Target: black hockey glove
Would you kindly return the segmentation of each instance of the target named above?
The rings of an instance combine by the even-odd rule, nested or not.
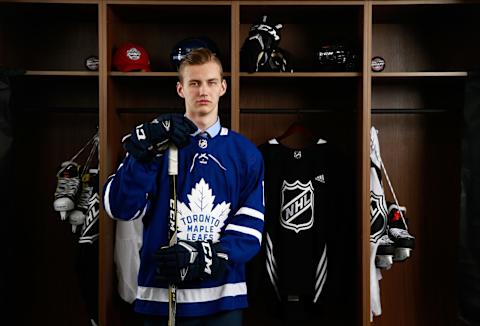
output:
[[[263,48],[263,44],[262,39],[260,35],[255,35],[257,36],[252,36],[247,39],[244,43],[241,49],[241,62],[242,70],[250,73],[258,71],[258,67],[259,63],[263,58],[265,56],[265,52]]]
[[[241,60],[242,70],[246,70],[248,72],[252,72],[259,71],[259,65],[265,64],[268,59],[267,52],[277,47],[280,40],[280,29],[283,27],[282,24],[273,24],[267,21],[268,19],[266,15],[264,15],[259,22],[251,26],[248,37],[245,41],[241,49]]]
[[[176,283],[213,278],[219,278],[225,273],[228,256],[221,252],[221,248],[219,244],[214,244],[210,241],[201,241],[193,242],[180,240],[178,243],[170,247],[162,247],[156,252],[155,257],[157,262],[156,275],[156,280],[171,283]]]
[[[276,25],[266,22],[266,16],[263,16],[262,21],[254,25],[250,28],[249,35],[248,39],[252,39],[256,36],[261,36],[261,45],[263,50],[273,49],[277,47],[281,39],[280,32],[283,26],[282,24],[276,24]]]
[[[190,135],[198,130],[194,123],[182,115],[178,114],[164,114],[155,119],[151,122],[144,123],[136,127],[129,135],[125,136],[122,140],[125,149],[134,157],[138,160],[144,162],[149,162],[155,157],[161,155],[168,147],[170,140],[178,147],[181,148],[187,145],[190,140]]]
[[[169,134],[170,136],[170,140],[179,148],[184,147],[189,144],[191,138],[190,135],[194,133],[198,130],[197,126],[190,120],[184,116],[179,114],[171,114],[171,122]],[[164,117],[161,116],[153,121],[163,121],[158,119]]]

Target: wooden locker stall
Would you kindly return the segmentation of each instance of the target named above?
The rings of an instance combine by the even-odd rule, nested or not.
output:
[[[71,159],[98,130],[98,72],[88,72],[84,65],[86,57],[98,54],[98,6],[94,3],[63,4],[59,3],[0,3],[0,66],[24,71],[24,74],[10,77],[12,93],[10,108],[14,134],[13,147],[13,176],[14,184],[1,186],[11,188],[14,210],[11,216],[2,216],[6,228],[8,224],[9,241],[4,249],[6,253],[11,251],[11,259],[4,260],[4,268],[9,270],[10,276],[4,294],[9,296],[9,310],[4,315],[4,322],[8,323],[9,316],[13,318],[10,324],[27,325],[38,323],[56,325],[86,325],[88,321],[87,306],[82,299],[77,271],[78,236],[73,236],[70,223],[60,220],[60,214],[53,209],[54,194],[57,183],[56,174],[61,162]],[[92,257],[95,264],[98,257]],[[85,160],[86,156],[82,155],[80,159]]]
[[[374,325],[461,325],[457,320],[456,298],[458,237],[459,233],[461,144],[465,78],[468,72],[479,65],[480,48],[476,31],[480,28],[478,21],[480,7],[478,3],[449,1],[418,4],[414,1],[401,3],[376,1],[373,5],[372,56],[382,56],[386,63],[384,72],[371,73],[372,85],[372,125],[378,129],[382,156],[400,204],[406,206],[410,232],[416,237],[416,247],[408,261],[394,264],[391,270],[383,272],[384,278],[380,282],[383,313],[381,317],[375,318]],[[393,200],[390,191],[386,189],[387,197]]]
[[[249,28],[265,14],[270,22],[283,24],[279,46],[285,53],[291,72],[265,72],[251,73],[240,71],[239,111],[240,115],[240,132],[259,145],[283,134],[292,123],[298,122],[304,125],[315,134],[315,139],[322,138],[344,155],[332,159],[347,161],[352,164],[345,164],[348,170],[342,171],[346,175],[352,176],[342,186],[347,189],[346,193],[355,192],[360,189],[359,180],[361,165],[359,159],[361,152],[358,141],[361,130],[359,122],[363,108],[362,104],[363,84],[361,76],[363,39],[363,14],[364,8],[362,3],[296,2],[275,3],[265,2],[240,2],[240,46],[247,39]],[[356,202],[354,197],[345,196],[342,201],[350,210],[346,221],[335,221],[345,227],[336,237],[342,237],[346,254],[349,258],[341,263],[341,275],[335,275],[343,281],[338,284],[337,290],[342,296],[341,302],[331,302],[327,309],[316,317],[309,320],[308,325],[324,324],[335,325],[355,324],[361,317],[357,306],[361,301],[360,295],[361,255],[360,236],[357,231],[361,228],[360,215],[357,208],[360,201]],[[321,71],[315,57],[315,51],[332,40],[346,43],[358,52],[358,67],[354,71],[338,72]],[[282,322],[280,318],[275,319],[259,309],[246,312],[246,325],[274,325]],[[300,148],[306,145],[298,142],[292,137],[287,144],[292,148]],[[329,258],[329,266],[336,261]]]
[[[231,68],[231,9],[228,2],[219,1],[199,3],[195,1],[185,2],[161,2],[113,1],[101,3],[102,19],[104,23],[100,33],[104,40],[101,61],[109,63],[103,69],[105,79],[102,89],[107,96],[103,97],[105,113],[102,126],[105,146],[109,147],[104,176],[105,180],[118,166],[125,154],[121,146],[121,138],[139,124],[145,121],[149,121],[161,114],[171,112],[184,112],[184,104],[176,92],[177,72],[171,61],[171,52],[176,43],[184,39],[194,37],[209,37],[217,46],[223,63],[225,77],[230,84]],[[102,221],[104,263],[100,275],[104,288],[100,290],[100,300],[104,305],[101,318],[103,323],[115,325],[142,324],[132,312],[131,306],[126,306],[116,293],[115,269],[112,263],[115,233],[115,223],[105,215]],[[135,43],[145,48],[150,58],[151,72],[119,72],[112,68],[111,61],[116,49],[125,42]],[[219,112],[223,126],[230,127],[231,90],[229,88],[220,102]]]

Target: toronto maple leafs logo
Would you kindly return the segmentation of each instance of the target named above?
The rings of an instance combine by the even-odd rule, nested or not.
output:
[[[219,242],[220,231],[224,225],[230,211],[230,203],[223,202],[218,204],[214,207],[214,201],[215,197],[207,182],[202,178],[195,186],[187,196],[188,200],[188,205],[179,201],[178,204],[178,238],[183,240],[192,241],[198,241],[211,240],[214,242]]]

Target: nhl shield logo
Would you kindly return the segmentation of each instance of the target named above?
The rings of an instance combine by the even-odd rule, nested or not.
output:
[[[371,212],[370,221],[371,229],[370,242],[376,242],[381,237],[385,230],[387,222],[387,218],[388,212],[387,212],[385,200],[384,196],[374,193],[372,190],[370,193],[370,214]]]
[[[199,140],[198,145],[200,148],[204,149],[208,147],[208,142],[207,140],[202,138],[202,139]]]
[[[303,230],[306,230],[311,228],[314,222],[314,189],[311,181],[305,184],[304,184],[297,180],[293,184],[283,181],[282,188],[281,216],[280,221],[282,226],[298,233]]]

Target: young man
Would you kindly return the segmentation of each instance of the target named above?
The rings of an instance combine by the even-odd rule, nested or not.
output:
[[[218,115],[218,103],[227,86],[219,59],[207,49],[197,49],[189,53],[180,65],[177,92],[185,101],[186,115],[163,115],[152,121],[138,126],[123,141],[128,154],[114,175],[109,178],[104,187],[104,205],[107,212],[112,218],[123,220],[142,218],[144,223],[143,244],[140,253],[141,259],[135,308],[137,312],[147,315],[145,325],[166,325],[168,309],[168,285],[174,283],[177,287],[177,325],[241,325],[242,316],[241,309],[247,307],[247,291],[245,279],[245,263],[257,253],[261,245],[264,219],[263,180],[264,174],[263,159],[255,145],[239,134],[220,126]],[[169,212],[168,146],[173,143],[178,147],[177,218],[178,243],[168,248]]]

